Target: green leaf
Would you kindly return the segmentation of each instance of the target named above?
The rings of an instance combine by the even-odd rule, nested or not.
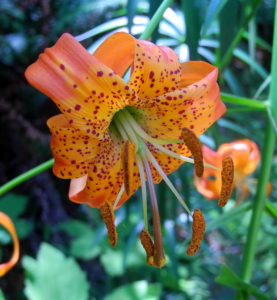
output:
[[[216,19],[218,15],[225,5],[227,1],[228,0],[212,0],[214,1],[210,1],[209,7],[208,7],[206,15],[203,26],[202,27],[202,36],[205,36],[212,22]]]
[[[219,276],[215,279],[215,282],[219,283],[226,286],[233,288],[239,291],[246,292],[256,297],[256,299],[267,300],[271,299],[265,295],[261,292],[254,286],[250,284],[243,282],[228,266],[224,265],[221,266],[221,267]]]
[[[5,297],[3,292],[0,288],[0,300],[5,300]]]
[[[79,266],[73,258],[66,258],[62,252],[50,245],[45,243],[42,243],[37,256],[36,260],[27,256],[23,257],[23,266],[27,274],[25,284],[26,286],[24,292],[26,296],[29,300],[47,300],[51,299],[60,300],[87,300],[89,296],[89,285],[85,275],[82,271]]]
[[[156,300],[160,299],[161,292],[161,288],[160,284],[156,283],[152,283],[150,284],[145,280],[141,280],[143,281],[138,281],[131,284],[125,285],[120,287],[116,289],[110,294],[103,299],[106,300],[116,300],[120,299],[129,300]]]
[[[230,45],[238,29],[238,26],[240,22],[237,21],[241,18],[239,18],[240,4],[238,0],[229,0],[224,6],[221,11],[220,14],[219,18],[220,28],[220,37],[219,35],[220,46],[219,51],[220,49],[220,58],[222,58],[226,52]]]
[[[98,230],[92,230],[91,226],[86,223],[76,220],[71,220],[64,223],[59,226],[59,228],[65,231],[73,237],[72,241],[70,242],[69,251],[70,255],[79,258],[88,260],[93,258],[99,255],[101,251],[101,247],[100,242],[105,236],[105,232],[102,230],[96,229]]]
[[[128,30],[131,35],[132,33],[132,31],[131,31],[133,24],[133,19],[136,13],[137,6],[138,2],[138,0],[128,0],[127,4],[127,8],[128,14],[127,13],[128,21]]]
[[[182,5],[182,9],[184,14],[186,26],[186,42],[189,47],[190,56],[190,60],[197,60],[199,56],[198,55],[198,44],[200,36],[201,22],[200,10],[201,4],[199,0],[191,1],[183,0],[181,1]]]
[[[0,211],[5,213],[11,218],[14,223],[19,239],[26,238],[33,228],[33,224],[26,220],[18,218],[25,210],[28,202],[28,198],[24,196],[16,194],[10,193],[0,198]],[[0,242],[3,244],[7,244],[11,242],[11,237],[7,231],[1,227],[0,230]]]
[[[22,214],[25,210],[28,200],[29,199],[25,196],[20,195],[12,193],[10,193],[0,198],[0,210],[8,215],[12,218],[15,218]]]

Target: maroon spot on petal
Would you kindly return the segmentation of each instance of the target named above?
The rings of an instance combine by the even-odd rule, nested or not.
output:
[[[99,77],[103,76],[103,71],[98,71],[97,74],[98,78]]]
[[[64,64],[60,64],[60,68],[61,70],[65,70],[65,65]]]
[[[75,104],[75,110],[79,111],[81,108],[81,106],[77,104],[76,106]]]
[[[154,76],[154,72],[152,70],[149,74],[149,78],[152,79]]]
[[[117,85],[117,82],[116,81],[112,83],[114,87],[115,86]]]
[[[73,160],[72,159],[71,164],[76,164],[76,162],[77,161]]]
[[[166,99],[168,100],[172,100],[172,97],[171,96],[167,96]]]
[[[194,129],[194,125],[190,125],[190,129]]]
[[[73,84],[73,88],[77,88],[79,86],[77,84]]]

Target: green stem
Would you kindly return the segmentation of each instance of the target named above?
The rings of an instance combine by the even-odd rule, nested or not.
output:
[[[226,103],[230,103],[239,105],[247,107],[254,108],[266,111],[268,107],[268,104],[257,100],[233,95],[225,93],[221,93],[221,99]]]
[[[144,31],[140,36],[139,38],[142,39],[148,39],[154,31],[158,24],[162,18],[165,11],[170,5],[172,2],[172,0],[164,0],[159,7],[147,25]]]
[[[18,185],[31,178],[44,171],[49,169],[53,166],[54,162],[54,159],[51,159],[37,166],[18,176],[13,179],[0,187],[0,196],[1,196]]]
[[[272,159],[274,152],[276,136],[271,122],[268,117],[267,121],[266,132],[262,158],[262,162],[260,174],[258,182],[257,190],[251,219],[248,231],[247,239],[243,255],[242,266],[242,279],[246,282],[250,282],[252,272],[255,254],[258,231],[260,226],[262,213],[264,209],[265,205],[266,194],[268,181],[269,181],[270,171],[272,163]],[[269,101],[271,105],[272,112],[272,116],[276,121],[277,102],[276,104],[277,94],[277,89],[275,83],[277,80],[277,36],[277,5],[275,8],[275,18],[273,48],[272,52],[273,54],[272,61],[271,74],[272,78],[270,88]],[[238,294],[238,299],[241,299],[242,294]]]
[[[257,239],[258,232],[260,227],[261,218],[265,205],[266,194],[267,186],[269,179],[272,162],[272,158],[274,150],[275,142],[275,134],[269,121],[267,121],[267,126],[266,130],[265,143],[263,151],[262,164],[257,189],[252,215],[248,231],[246,244],[244,250],[242,264],[242,279],[246,282],[250,282],[252,272],[255,254]]]
[[[232,42],[229,47],[227,52],[225,54],[220,62],[218,67],[222,70],[229,62],[232,56],[234,49],[236,48],[240,41],[242,37],[246,27],[247,26],[249,22],[255,14],[257,9],[259,6],[261,2],[261,0],[256,0],[256,1],[253,6],[253,7],[246,17],[243,23]]]

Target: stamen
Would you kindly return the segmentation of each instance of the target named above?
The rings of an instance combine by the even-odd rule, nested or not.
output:
[[[113,205],[113,210],[115,210],[125,190],[124,184],[122,184],[121,188],[118,194],[117,195],[116,199]]]
[[[142,245],[145,250],[146,254],[146,261],[149,265],[153,266],[155,250],[155,247],[151,237],[148,231],[148,230],[143,229],[145,230],[142,230],[139,236]]]
[[[184,141],[180,140],[162,140],[154,138],[153,138],[147,134],[135,120],[132,116],[128,111],[124,111],[125,115],[126,115],[126,119],[130,126],[134,129],[137,134],[145,140],[149,142],[155,147],[166,154],[173,157],[189,163],[194,163],[194,159],[181,155],[178,154],[160,145],[165,145],[177,143],[184,143]],[[209,167],[220,171],[220,169],[210,164],[206,163],[204,163],[204,167]]]
[[[144,226],[147,231],[148,229],[148,223],[147,206],[147,199],[146,182],[145,175],[144,171],[143,164],[139,156],[137,154],[136,159],[139,171],[141,184],[142,198],[143,210],[144,222]]]
[[[233,186],[234,174],[234,165],[233,161],[231,157],[225,157],[222,162],[222,168],[221,177],[222,181],[221,192],[220,197],[218,201],[218,205],[221,207],[225,206],[227,202],[231,195]]]
[[[149,160],[154,166],[163,179],[176,197],[177,199],[190,216],[191,214],[191,212],[181,196],[171,182],[158,163],[154,157],[148,149],[147,147],[146,152],[147,156]]]
[[[202,152],[201,145],[197,137],[192,131],[187,128],[183,128],[181,134],[181,136],[184,141],[184,142],[192,154],[194,158],[195,170],[195,172],[198,177],[202,177],[204,170],[203,160],[203,156]]]
[[[196,209],[195,208],[193,215],[192,234],[192,238],[188,246],[187,251],[187,255],[191,256],[195,254],[197,252],[204,237],[205,227],[205,221],[203,216],[200,210]]]
[[[106,201],[100,208],[100,212],[104,223],[105,223],[107,229],[109,241],[112,247],[115,247],[117,242],[117,233],[116,229],[115,222],[114,210],[111,204],[111,203]]]
[[[153,138],[144,131],[141,127],[135,120],[131,114],[126,110],[124,110],[124,114],[128,123],[129,123],[132,128],[133,126],[133,128],[137,134],[147,141],[151,143],[161,144],[162,145],[179,143],[183,143],[183,141],[181,140],[165,140],[154,138]]]
[[[131,194],[130,193],[133,189],[133,184],[135,156],[135,145],[131,143],[131,142],[127,140],[124,144],[122,154],[122,161],[124,180],[124,184],[127,195]]]
[[[163,146],[153,143],[152,144],[152,145],[162,152],[168,155],[181,160],[190,163],[194,164],[194,159],[181,155],[178,154],[168,149],[163,147]],[[221,169],[210,164],[206,163],[204,163],[204,166],[207,167],[220,171],[221,171]]]
[[[157,201],[155,191],[152,175],[151,170],[149,164],[147,160],[144,156],[140,157],[142,158],[147,178],[148,185],[150,196],[152,208],[153,223],[154,241],[155,252],[154,255],[153,266],[158,267],[156,268],[161,268],[166,262],[164,254],[162,236],[161,229],[160,218]]]

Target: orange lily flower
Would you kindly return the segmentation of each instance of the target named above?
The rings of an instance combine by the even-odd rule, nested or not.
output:
[[[26,70],[26,77],[30,84],[51,98],[56,104],[62,113],[49,119],[47,124],[52,134],[51,146],[55,162],[53,170],[55,175],[64,179],[71,179],[69,195],[70,200],[79,203],[86,203],[93,207],[99,208],[104,221],[107,226],[109,238],[112,245],[116,245],[117,235],[114,225],[114,209],[119,208],[141,185],[145,223],[145,232],[140,236],[148,257],[148,264],[159,267],[164,264],[164,258],[158,208],[154,185],[164,179],[183,206],[190,213],[182,198],[166,176],[177,169],[184,161],[193,162],[189,156],[197,146],[193,137],[200,135],[225,112],[225,107],[219,96],[219,88],[216,81],[218,72],[216,68],[205,62],[192,62],[180,63],[177,56],[170,48],[157,46],[147,41],[139,40],[126,33],[115,33],[105,40],[92,56],[69,34],[63,34],[54,46],[45,50],[38,60]],[[148,232],[146,196],[146,180],[148,185],[152,208],[153,218],[154,245]],[[122,78],[131,65],[130,81],[126,82]],[[202,219],[198,216],[194,219]]]
[[[14,248],[12,256],[8,262],[0,264],[0,277],[4,276],[17,262],[19,258],[19,241],[12,221],[7,215],[2,212],[0,212],[0,225],[2,225],[10,234],[13,240]]]
[[[256,170],[260,160],[260,153],[257,145],[252,141],[248,139],[241,140],[238,140],[231,143],[222,144],[216,152],[204,145],[202,147],[204,161],[215,166],[220,167],[222,158],[229,155],[233,160],[234,164],[234,187],[236,187],[238,192],[238,203],[246,197],[247,197],[249,189],[247,182],[247,177]],[[195,182],[197,190],[208,199],[211,200],[219,198],[221,187],[221,175],[219,170],[210,168],[206,168],[203,174],[202,178],[195,177]]]

